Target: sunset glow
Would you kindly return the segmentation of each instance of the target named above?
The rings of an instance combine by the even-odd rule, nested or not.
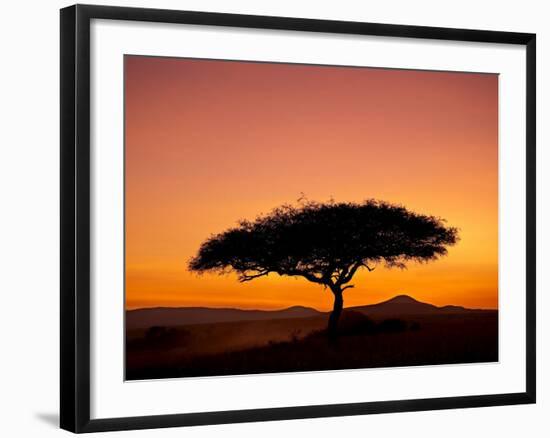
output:
[[[235,225],[239,219],[252,219],[284,203],[295,203],[301,197],[321,202],[330,200],[359,202],[371,198],[402,204],[415,212],[443,217],[450,226],[459,227],[460,242],[449,249],[448,256],[427,264],[411,264],[404,271],[377,266],[373,272],[360,271],[351,282],[356,287],[345,292],[345,306],[371,304],[403,293],[436,305],[452,304],[478,308],[498,308],[498,75],[204,60],[132,56],[125,56],[125,153],[126,307],[193,306],[277,309],[298,305],[329,311],[334,303],[330,291],[300,278],[270,276],[239,284],[236,275],[191,274],[186,265],[205,239]]]

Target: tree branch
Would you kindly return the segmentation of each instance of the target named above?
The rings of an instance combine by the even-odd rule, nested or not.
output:
[[[350,267],[351,266],[347,266],[343,268],[335,275],[336,279],[335,282],[337,285],[342,284],[343,279],[345,278],[349,271]]]
[[[281,270],[274,271],[281,276],[285,275],[290,276],[301,276],[312,282],[319,284],[323,284],[324,285],[329,283],[322,278],[318,277],[311,273],[297,269],[287,269]]]
[[[339,280],[338,284],[342,285],[347,283],[352,280],[352,279],[356,272],[360,267],[365,267],[367,268],[369,272],[371,272],[376,268],[372,268],[362,261],[359,261],[354,264],[350,269],[348,267],[348,272]]]
[[[241,274],[239,280],[241,283],[250,281],[256,278],[257,278],[268,275],[270,271],[266,270],[267,271],[263,271],[257,274],[248,275],[246,274]]]
[[[296,271],[296,273],[291,275],[295,275],[302,276],[308,280],[315,283],[322,284],[326,284],[326,282],[321,278],[316,277],[314,274],[309,273],[300,271]]]

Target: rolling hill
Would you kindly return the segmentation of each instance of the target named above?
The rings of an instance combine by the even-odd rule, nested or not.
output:
[[[392,317],[396,316],[413,315],[440,314],[470,312],[478,312],[484,310],[476,309],[470,309],[459,306],[452,305],[448,305],[440,307],[427,303],[421,302],[407,295],[399,295],[380,303],[369,305],[350,307],[346,310],[358,311],[367,315],[376,315]]]
[[[300,306],[295,306],[284,309],[272,311],[264,310],[251,310],[227,308],[188,307],[172,308],[162,307],[131,310],[126,312],[126,326],[127,330],[157,326],[172,326],[196,324],[208,324],[224,322],[268,320],[277,319],[283,319],[304,318],[313,316],[322,315],[322,313],[312,308]]]
[[[163,307],[128,310],[126,314],[126,330],[147,328],[154,326],[175,326],[197,324],[210,324],[224,322],[249,321],[306,318],[326,315],[328,312],[321,312],[313,308],[300,306],[295,306],[284,309],[272,311],[266,310],[250,310],[230,308],[186,307],[175,308]],[[399,295],[383,302],[369,305],[349,307],[344,309],[348,311],[356,311],[370,316],[391,318],[412,315],[421,315],[454,314],[477,312],[487,312],[480,309],[468,309],[460,306],[448,305],[440,307],[427,303],[421,302],[407,295]]]

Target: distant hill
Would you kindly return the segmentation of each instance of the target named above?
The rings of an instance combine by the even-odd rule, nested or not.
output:
[[[163,307],[131,310],[126,312],[126,325],[127,329],[146,328],[157,325],[170,326],[194,324],[208,324],[224,322],[281,319],[300,318],[322,315],[322,313],[312,308],[300,306],[294,306],[285,309],[272,311],[264,310],[249,310],[230,308],[186,307],[176,308]]]
[[[475,312],[484,311],[477,309],[468,309],[460,306],[448,305],[440,307],[427,303],[421,302],[407,295],[399,295],[380,303],[370,305],[350,307],[346,310],[358,311],[365,314],[375,316],[399,317],[406,315],[448,314],[451,313]]]
[[[230,308],[186,307],[174,308],[164,307],[130,310],[126,312],[126,329],[133,329],[146,328],[154,326],[173,326],[195,324],[210,324],[224,322],[248,321],[303,318],[327,315],[327,312],[321,312],[312,308],[300,306],[295,306],[284,309],[272,311],[264,310],[250,310]],[[448,305],[440,307],[427,303],[421,302],[407,295],[399,295],[386,301],[370,305],[346,307],[345,310],[357,311],[370,316],[393,318],[411,315],[449,314],[457,314],[465,312],[494,312],[476,309],[468,309],[460,306]]]

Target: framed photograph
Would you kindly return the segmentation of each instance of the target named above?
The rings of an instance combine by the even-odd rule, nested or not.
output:
[[[535,34],[197,12],[76,5],[61,10],[61,427],[73,433],[535,403]]]

